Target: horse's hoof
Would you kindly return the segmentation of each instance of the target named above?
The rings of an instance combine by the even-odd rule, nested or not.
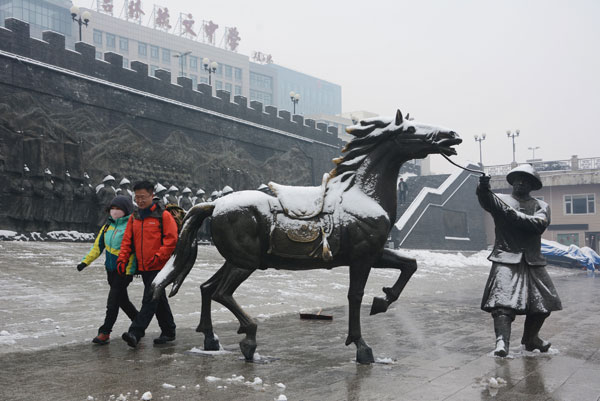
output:
[[[241,352],[247,361],[252,361],[253,359],[254,354],[257,347],[256,341],[246,338],[239,342]]]
[[[357,349],[356,359],[358,363],[363,364],[371,364],[375,362],[372,350],[370,347],[365,344],[364,345],[360,345]]]
[[[389,304],[387,300],[383,298],[379,297],[374,297],[373,300],[372,309],[371,307],[370,315],[374,315],[379,313],[386,312],[388,308]]]
[[[218,339],[213,337],[214,338],[209,338],[205,337],[204,342],[204,350],[207,351],[219,351],[220,349],[220,344]]]

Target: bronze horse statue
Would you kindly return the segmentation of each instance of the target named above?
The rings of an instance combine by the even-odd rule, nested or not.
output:
[[[350,284],[348,293],[349,309],[349,328],[346,345],[353,343],[357,346],[356,360],[360,363],[374,363],[373,352],[361,336],[360,309],[366,282],[372,268],[399,269],[401,274],[392,288],[384,287],[385,298],[375,297],[370,314],[382,313],[397,299],[417,267],[416,261],[384,247],[392,226],[396,220],[397,198],[396,184],[400,168],[406,161],[425,157],[430,154],[456,155],[453,146],[463,142],[455,132],[438,127],[417,123],[403,117],[399,109],[395,118],[370,118],[346,129],[354,137],[342,151],[344,155],[334,160],[335,168],[325,176],[321,187],[287,187],[271,183],[271,187],[277,196],[272,196],[257,190],[236,192],[213,201],[195,205],[186,215],[174,255],[153,282],[155,296],[169,284],[174,283],[169,297],[175,295],[193,266],[197,253],[196,234],[205,219],[212,215],[211,229],[213,242],[225,260],[224,265],[200,287],[202,299],[201,316],[197,331],[204,333],[204,350],[218,350],[220,345],[212,326],[211,301],[215,300],[229,309],[240,322],[238,333],[247,335],[240,342],[241,351],[247,360],[252,360],[256,347],[257,323],[234,301],[233,292],[257,269],[272,268],[290,270],[329,269],[340,266],[349,266]]]

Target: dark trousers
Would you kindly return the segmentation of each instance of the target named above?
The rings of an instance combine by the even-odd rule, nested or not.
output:
[[[130,326],[128,331],[133,334],[139,339],[145,336],[145,332],[155,314],[162,334],[169,336],[175,336],[176,327],[172,313],[164,290],[158,300],[154,301],[152,296],[151,285],[159,271],[149,271],[147,272],[140,272],[144,283],[144,291],[142,303],[142,307]]]
[[[399,191],[399,203],[402,204],[406,202],[406,191]]]
[[[123,310],[132,321],[138,313],[138,312],[134,305],[130,302],[128,295],[127,288],[134,276],[121,276],[115,271],[107,271],[107,278],[110,288],[107,300],[106,313],[105,320],[102,326],[99,328],[98,333],[110,334],[118,316],[119,308]]]

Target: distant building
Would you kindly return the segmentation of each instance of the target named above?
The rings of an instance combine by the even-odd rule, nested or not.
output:
[[[544,186],[541,190],[532,192],[532,196],[541,199],[549,204],[551,211],[551,223],[542,237],[566,245],[574,244],[580,247],[587,246],[598,252],[600,248],[600,215],[597,211],[597,204],[600,191],[600,158],[589,158],[583,159],[573,156],[570,160],[549,161],[545,162],[537,161],[532,164],[540,174]],[[492,176],[491,184],[494,191],[508,193],[512,190],[505,178],[511,167],[510,165],[486,166],[485,171]],[[486,220],[486,231],[489,244],[493,243],[494,235],[493,223],[488,213]]]
[[[339,85],[287,68],[274,64],[267,65],[274,73],[277,77],[276,101],[275,106],[281,109],[286,109],[291,110],[293,107],[289,94],[293,91],[301,96],[296,108],[297,114],[309,115],[314,114],[324,114],[335,115],[340,114],[342,110],[341,89]]]
[[[296,114],[304,115],[318,113],[341,114],[341,86],[273,63],[271,56],[256,51],[252,58],[265,63],[252,62],[250,57],[215,45],[214,35],[208,42],[199,40],[201,20],[194,26],[185,24],[192,20],[177,20],[176,15],[185,16],[171,10],[171,16],[160,15],[156,5],[154,11],[138,9],[141,14],[152,13],[153,26],[142,25],[139,20],[117,18],[112,0],[97,0],[98,8],[94,10],[81,8],[81,12],[88,11],[92,14],[89,25],[82,27],[82,41],[96,46],[96,58],[103,59],[104,52],[113,52],[123,55],[123,66],[129,68],[133,60],[149,64],[149,74],[154,75],[159,68],[171,73],[172,82],[176,82],[178,76],[190,77],[195,88],[198,83],[209,83],[209,76],[202,63],[203,57],[218,62],[218,68],[210,78],[211,83],[215,90],[227,90],[232,96],[241,95],[252,101],[260,101],[264,106],[271,105],[279,109],[294,110],[289,94],[292,90],[301,96],[296,108]],[[43,30],[52,30],[65,35],[67,47],[72,49],[78,38],[75,34],[79,29],[70,16],[71,0],[0,0],[0,19],[4,25],[4,18],[13,17],[30,23],[32,37],[41,38]],[[173,34],[173,25],[181,26],[181,34]],[[142,7],[140,2],[129,2],[130,7]],[[110,12],[98,11],[107,6],[112,7]]]
[[[201,41],[190,35],[177,35],[171,32],[115,17],[111,15],[93,10],[88,10],[91,14],[91,20],[88,28],[83,30],[83,41],[92,44],[96,47],[96,57],[102,59],[104,52],[114,52],[122,55],[124,67],[129,68],[131,61],[140,61],[149,65],[149,72],[152,76],[159,69],[170,71],[173,83],[179,75],[192,79],[194,88],[199,83],[209,83],[209,73],[205,69],[203,65],[204,58],[217,62],[217,70],[210,77],[211,84],[215,89],[228,91],[232,96],[241,95],[252,101],[256,101],[282,109],[293,110],[293,105],[288,94],[292,90],[302,95],[296,109],[296,114],[305,114],[313,112],[339,113],[341,109],[341,86],[271,63],[260,64],[252,61],[248,56]]]
[[[24,21],[30,23],[30,32],[32,37],[41,38],[43,30],[51,30],[65,35],[66,46],[73,49],[75,38],[73,32],[75,32],[69,9],[72,5],[71,1],[67,0],[0,0],[0,24],[4,25],[4,19],[11,17],[16,18]]]

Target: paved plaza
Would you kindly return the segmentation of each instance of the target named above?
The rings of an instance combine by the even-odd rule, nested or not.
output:
[[[244,362],[238,347],[237,323],[231,321],[217,323],[215,329],[226,351],[215,354],[201,354],[203,335],[194,331],[198,316],[177,319],[178,335],[175,343],[161,347],[152,345],[152,338],[159,334],[155,322],[137,349],[130,349],[119,337],[126,322],[123,316],[110,345],[96,346],[81,339],[70,344],[42,347],[26,351],[15,346],[16,353],[5,343],[0,354],[0,400],[104,400],[117,399],[121,394],[129,400],[138,400],[144,392],[151,391],[154,400],[275,400],[279,399],[296,400],[571,400],[600,400],[600,301],[600,279],[583,271],[567,271],[549,268],[565,309],[553,314],[540,333],[554,344],[549,354],[523,353],[519,346],[524,317],[517,317],[514,323],[510,358],[503,359],[490,356],[494,341],[492,318],[478,308],[487,267],[482,266],[480,279],[454,281],[441,279],[432,273],[432,279],[438,280],[438,291],[418,283],[426,277],[416,278],[414,284],[386,314],[368,316],[371,299],[366,297],[362,312],[363,336],[372,348],[378,363],[368,366],[356,365],[354,346],[343,346],[347,328],[347,307],[329,306],[321,312],[333,315],[333,321],[302,321],[296,312],[259,319],[257,351],[260,357],[255,363]],[[80,277],[73,273],[64,284],[70,286]],[[3,297],[3,312],[10,311],[11,304]],[[198,309],[200,296],[195,296],[193,304]],[[87,328],[89,339],[94,334],[92,328]],[[105,300],[98,296],[99,310]]]

